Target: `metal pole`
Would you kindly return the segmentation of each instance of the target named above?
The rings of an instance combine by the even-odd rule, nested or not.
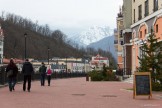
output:
[[[78,71],[77,64],[77,57],[76,60],[76,73]]]
[[[50,49],[48,47],[48,66],[49,64],[49,51]]]
[[[86,64],[85,66],[86,62],[86,59],[84,59],[84,71],[86,74]]]
[[[25,41],[25,60],[26,58],[26,39],[27,33],[24,33]]]
[[[67,56],[66,58],[66,73],[67,71]]]

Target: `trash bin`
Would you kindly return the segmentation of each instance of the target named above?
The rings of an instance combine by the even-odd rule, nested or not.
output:
[[[87,73],[86,77],[86,81],[89,81],[89,75]]]

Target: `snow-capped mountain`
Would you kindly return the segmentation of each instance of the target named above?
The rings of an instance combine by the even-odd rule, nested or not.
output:
[[[100,48],[106,51],[110,51],[116,60],[116,54],[114,46],[114,36],[111,34],[113,34],[113,30],[112,30],[108,27],[104,27],[94,26],[88,29],[89,30],[84,31],[79,34],[72,37],[71,40],[72,40],[80,46],[89,47],[96,49],[96,50]]]
[[[90,44],[98,41],[102,39],[111,35],[113,31],[113,29],[112,31],[109,27],[105,26],[106,27],[92,26],[94,27],[90,27],[88,30],[81,32],[82,33],[76,35],[72,37],[72,40],[76,42],[77,43],[82,46],[86,46]]]

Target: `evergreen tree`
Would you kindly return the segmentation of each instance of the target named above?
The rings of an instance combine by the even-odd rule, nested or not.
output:
[[[142,56],[140,57],[138,57],[140,65],[139,70],[141,72],[151,72],[152,82],[155,83],[158,81],[160,81],[162,83],[161,81],[162,71],[161,72],[162,68],[162,59],[161,61],[162,55],[162,43],[160,42],[158,42],[158,37],[157,39],[153,31],[151,29],[151,33],[148,37],[146,41],[143,41],[143,43],[140,48],[140,49],[142,52]]]

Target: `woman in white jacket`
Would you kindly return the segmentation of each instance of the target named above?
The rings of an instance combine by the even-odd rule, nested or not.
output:
[[[52,70],[50,65],[47,66],[47,71],[46,72],[47,74],[48,86],[50,86],[51,78]]]

